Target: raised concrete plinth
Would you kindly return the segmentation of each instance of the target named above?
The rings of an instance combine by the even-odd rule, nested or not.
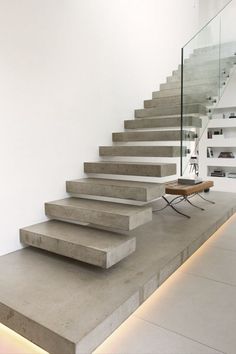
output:
[[[1,286],[0,297],[0,322],[1,322],[45,349],[52,354],[71,354],[90,353],[142,303],[154,291],[226,221],[235,212],[236,200],[236,194],[211,192],[207,197],[215,201],[215,205],[208,204],[196,196],[193,201],[200,206],[204,207],[206,211],[198,210],[183,203],[177,206],[193,217],[189,220],[177,214],[169,208],[164,211],[155,214],[152,222],[128,234],[137,237],[137,251],[117,265],[108,270],[104,270],[32,248],[22,250],[0,257],[0,282]]]

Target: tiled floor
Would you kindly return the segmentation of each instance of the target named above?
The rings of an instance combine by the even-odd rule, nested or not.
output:
[[[117,330],[92,354],[218,354],[216,353],[236,354],[236,214],[173,275]],[[35,347],[29,347],[28,342],[21,342],[20,337],[16,337],[3,327],[0,326],[0,354],[29,354],[44,353]]]

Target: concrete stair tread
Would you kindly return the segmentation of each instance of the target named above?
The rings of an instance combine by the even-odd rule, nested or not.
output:
[[[113,133],[113,142],[117,142],[148,141],[180,141],[181,137],[181,131],[179,130],[165,130],[157,131],[153,130],[155,131],[130,131]],[[186,130],[183,130],[183,135],[184,139],[190,140],[194,140],[195,134],[194,132]]]
[[[180,127],[181,125],[181,116],[179,115],[180,116],[170,117],[157,117],[139,118],[131,120],[126,120],[124,121],[124,125],[125,129],[140,129],[151,128],[172,127]],[[202,121],[199,117],[191,116],[184,116],[183,119],[183,125],[186,127],[201,127],[202,125]]]
[[[172,105],[174,106],[168,105],[160,105],[155,107],[140,109],[135,110],[135,118],[142,118],[146,117],[163,115],[172,114],[180,114],[181,112],[181,104],[177,105]],[[191,103],[189,104],[185,104],[184,107],[185,113],[188,114],[197,113],[206,114],[206,106],[198,103]]]
[[[100,150],[100,156],[124,156],[131,157],[129,156],[144,157],[180,157],[181,154],[180,147],[176,146],[123,146],[119,146],[115,145],[117,146],[104,146],[100,147],[99,152]]]
[[[82,223],[95,225],[110,228],[124,230],[131,230],[147,222],[151,221],[152,217],[152,208],[148,206],[138,206],[108,202],[95,200],[91,200],[71,197],[51,202],[45,203],[45,211],[47,216],[52,219],[60,220],[75,223]]]
[[[161,196],[165,193],[165,189],[164,184],[158,183],[131,181],[111,179],[93,178],[87,178],[83,179],[79,179],[70,181],[67,182],[67,192],[75,194],[84,194],[96,196],[103,196],[113,198],[129,199],[134,200],[146,202],[157,198]]]
[[[165,163],[137,162],[110,161],[102,161],[98,162],[85,162],[84,169],[85,173],[107,174],[140,176],[155,177],[163,177],[177,174],[176,173],[176,164]]]
[[[135,250],[136,241],[134,237],[124,235],[112,232],[90,228],[78,225],[53,220],[34,225],[21,229],[20,232],[21,242],[39,248],[74,259],[98,266],[104,268],[109,268],[130,254]]]

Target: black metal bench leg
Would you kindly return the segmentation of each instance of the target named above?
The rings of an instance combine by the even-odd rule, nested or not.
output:
[[[186,217],[190,219],[191,218],[190,216],[183,213],[176,209],[172,204],[173,201],[177,199],[178,198],[174,198],[171,202],[167,201],[169,200],[163,196],[161,197],[166,201],[167,205],[168,206],[169,206],[176,212],[181,215]]]
[[[215,202],[209,200],[203,197],[200,193],[196,193],[196,195],[197,195],[204,200],[212,204],[215,204]]]
[[[200,209],[201,210],[203,211],[206,210],[192,203],[188,198],[189,197],[185,197],[185,201],[186,201],[191,205],[196,208]]]

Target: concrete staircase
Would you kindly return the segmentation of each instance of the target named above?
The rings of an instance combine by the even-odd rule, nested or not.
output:
[[[180,144],[181,134],[180,128],[181,122],[181,72],[180,67],[167,78],[167,82],[160,85],[160,90],[152,93],[152,99],[144,101],[144,108],[135,110],[135,120],[124,120],[125,131],[112,133],[113,146],[99,146],[100,161],[84,163],[84,171],[89,177],[66,182],[66,190],[72,197],[61,200],[45,203],[45,214],[51,220],[29,227],[20,230],[20,239],[22,243],[83,262],[103,268],[108,268],[114,265],[135,251],[136,239],[131,236],[127,236],[126,232],[132,230],[152,220],[152,202],[165,194],[164,183],[157,180],[168,177],[172,179],[176,178],[177,170],[176,160],[181,154]],[[215,60],[209,58],[202,71],[200,58],[205,54],[200,51],[193,54],[190,58],[185,61],[185,88],[183,100],[185,105],[183,121],[183,139],[187,141],[194,141],[197,137],[197,132],[202,126],[201,117],[207,114],[218,89],[217,84],[217,65]],[[232,67],[235,63],[235,56],[226,56],[223,61],[224,67],[223,77],[227,78]],[[183,146],[182,152],[186,157],[189,153],[187,146]],[[155,179],[155,183],[141,180],[150,177]],[[139,159],[153,158],[155,162],[145,161]]]

